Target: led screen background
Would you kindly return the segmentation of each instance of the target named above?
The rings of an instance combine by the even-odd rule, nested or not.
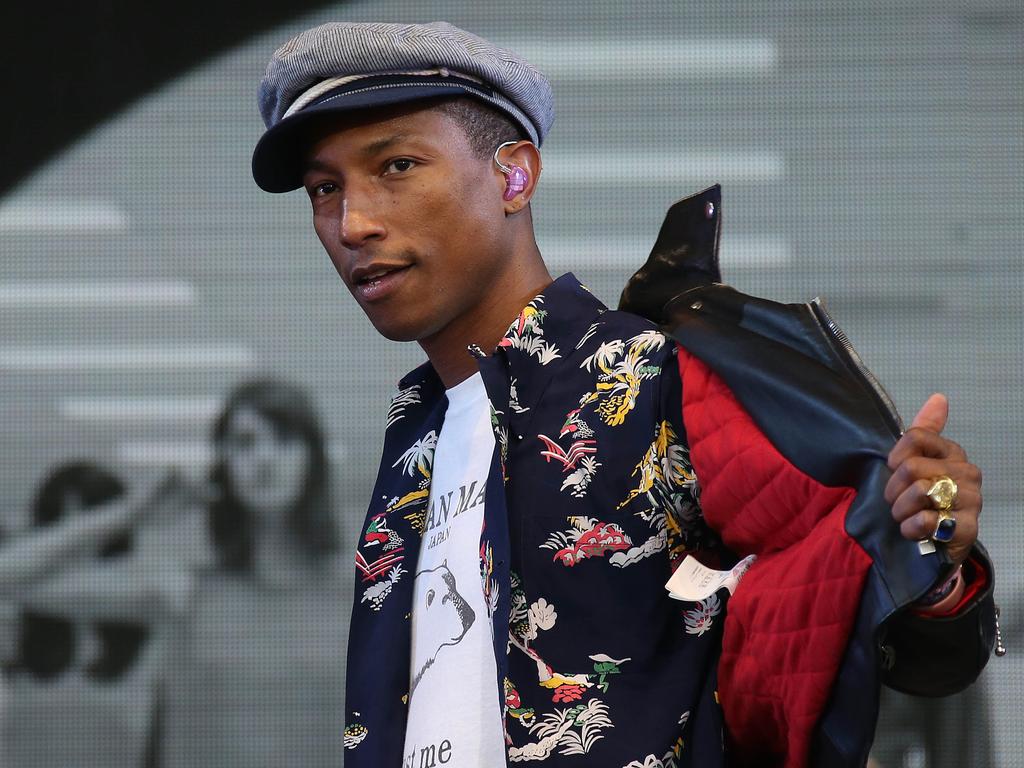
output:
[[[351,2],[295,19],[220,54],[144,96],[54,155],[0,199],[0,484],[5,502],[3,526],[10,536],[26,528],[35,492],[51,468],[76,457],[94,459],[135,486],[173,464],[202,479],[212,462],[211,429],[227,393],[241,381],[268,375],[296,383],[314,398],[328,442],[334,508],[345,562],[349,562],[376,469],[388,397],[401,374],[422,360],[418,348],[380,340],[347,294],[313,234],[303,194],[262,194],[248,175],[251,150],[262,130],[255,103],[255,86],[273,48],[301,29],[326,20],[448,20],[519,51],[550,75],[556,95],[556,123],[543,149],[545,168],[533,207],[539,242],[554,274],[572,270],[607,303],[614,305],[625,279],[643,260],[668,205],[717,181],[724,186],[723,278],[742,290],[792,302],[822,296],[907,419],[933,390],[945,391],[953,401],[949,431],[985,470],[984,540],[996,557],[1008,645],[1021,636],[1024,533],[1019,529],[1022,416],[1022,237],[1024,129],[1023,15],[1018,3],[742,2],[683,4],[674,2],[473,4],[425,2]],[[1009,765],[1024,748],[1013,717],[1024,697],[1024,669],[1012,655],[992,661],[970,703],[982,754],[992,745],[991,765]],[[889,732],[892,760],[939,760],[940,748],[917,733],[922,712],[896,703]],[[344,620],[336,638],[339,679],[343,672]],[[9,712],[18,691],[8,685]],[[140,698],[153,707],[150,687]]]

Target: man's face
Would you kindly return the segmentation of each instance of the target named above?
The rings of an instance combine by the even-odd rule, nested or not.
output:
[[[471,318],[485,306],[508,262],[501,180],[489,160],[474,153],[460,125],[447,114],[432,108],[405,107],[349,117],[312,142],[303,179],[313,210],[314,227],[335,268],[376,329],[388,339],[405,341],[430,339],[459,318]]]

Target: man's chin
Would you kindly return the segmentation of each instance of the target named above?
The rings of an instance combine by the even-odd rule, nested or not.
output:
[[[370,317],[372,323],[379,334],[390,341],[399,342],[410,342],[417,341],[429,337],[432,333],[434,329],[416,325],[396,323],[391,323],[384,321],[377,321]]]
[[[381,336],[393,342],[408,342],[417,341],[418,339],[417,335],[412,333],[399,331],[383,330],[378,327],[377,329]]]

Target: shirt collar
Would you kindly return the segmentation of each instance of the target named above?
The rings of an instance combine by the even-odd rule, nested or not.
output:
[[[507,359],[510,377],[515,380],[518,406],[524,411],[538,401],[553,373],[575,349],[587,328],[608,308],[598,299],[571,273],[566,273],[552,282],[546,289],[531,300],[510,325],[495,351]],[[427,361],[403,377],[399,384],[399,389],[406,389],[417,384],[443,394],[444,387],[432,365]]]
[[[607,309],[572,273],[566,273],[552,282],[546,289],[531,300],[509,327],[498,347],[513,349],[534,358],[543,363],[542,354],[531,352],[531,343],[524,343],[520,340],[525,336],[531,336],[538,339],[533,348],[541,348],[538,341],[543,340],[546,344],[559,350],[574,348],[584,328]]]

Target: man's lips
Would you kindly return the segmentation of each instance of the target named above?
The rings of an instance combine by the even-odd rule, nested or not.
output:
[[[352,284],[357,295],[367,301],[375,301],[383,298],[395,290],[411,268],[412,264],[391,264],[375,263],[353,269],[351,275]]]

